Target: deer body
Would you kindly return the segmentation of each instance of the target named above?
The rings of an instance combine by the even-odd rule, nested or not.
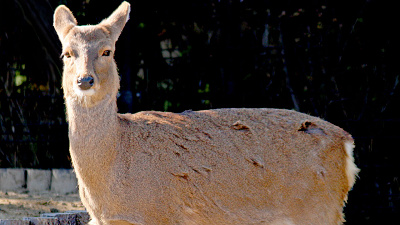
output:
[[[63,45],[64,65],[63,86],[69,124],[70,151],[73,164],[77,175],[81,199],[92,218],[92,224],[232,224],[339,224],[343,222],[342,209],[358,171],[352,159],[352,137],[340,128],[320,119],[289,110],[269,109],[222,109],[180,113],[144,112],[133,114],[117,114],[116,96],[119,88],[118,72],[112,56],[115,50],[115,43],[127,20],[130,9],[129,3],[124,2],[111,16],[96,26],[79,26],[69,9],[63,6],[56,8],[54,25]]]

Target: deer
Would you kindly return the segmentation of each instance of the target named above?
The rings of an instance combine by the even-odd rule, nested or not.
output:
[[[109,17],[95,25],[79,25],[70,10],[64,5],[58,6],[54,13],[54,27],[62,45],[63,76],[62,82],[68,125],[69,146],[72,164],[77,177],[80,198],[91,218],[90,224],[103,225],[119,224],[150,225],[165,224],[184,225],[261,224],[280,225],[309,224],[340,224],[344,222],[343,208],[359,171],[353,157],[354,141],[350,134],[338,127],[322,119],[288,109],[258,108],[230,108],[193,111],[189,110],[179,113],[148,111],[120,114],[117,108],[117,96],[120,86],[119,76],[114,58],[115,44],[129,18],[130,4],[124,1]]]

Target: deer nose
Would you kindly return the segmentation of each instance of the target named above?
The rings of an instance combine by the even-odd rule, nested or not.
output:
[[[86,90],[90,89],[93,85],[94,84],[94,80],[92,76],[86,76],[84,77],[79,77],[77,80],[78,87],[82,90]]]

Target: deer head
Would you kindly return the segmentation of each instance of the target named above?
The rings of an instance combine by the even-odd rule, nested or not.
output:
[[[108,18],[96,25],[77,26],[77,21],[70,10],[65,6],[59,6],[56,10],[54,16],[54,26],[62,44],[62,55],[64,66],[62,85],[65,98],[75,100],[86,107],[90,107],[95,105],[109,96],[114,102],[119,88],[119,78],[115,61],[114,60],[115,44],[126,23],[129,18],[130,4],[124,1]]]

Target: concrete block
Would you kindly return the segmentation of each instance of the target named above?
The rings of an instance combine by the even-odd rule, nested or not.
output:
[[[3,191],[9,191],[21,189],[26,185],[25,178],[25,169],[10,168],[6,168],[6,169],[1,168],[0,171],[0,190]]]
[[[53,169],[52,171],[51,186],[51,191],[57,193],[63,194],[72,193],[77,193],[78,189],[77,188],[77,181],[76,176],[72,169]]]
[[[51,175],[51,171],[49,170],[31,169],[27,169],[27,189],[31,192],[36,192],[47,191],[50,189]]]
[[[67,211],[66,213],[72,213],[76,214],[77,218],[76,216],[77,224],[80,225],[78,224],[83,225],[89,224],[87,223],[90,221],[90,217],[87,211],[81,210],[75,210],[71,211]]]
[[[77,215],[72,213],[44,213],[46,214],[41,214],[41,217],[48,218],[56,218],[59,222],[61,224],[77,225],[77,221],[76,219]]]
[[[57,218],[53,217],[47,217],[49,218],[41,217],[26,217],[22,220],[30,221],[30,225],[61,225]]]
[[[26,220],[9,219],[8,219],[4,220],[0,220],[0,225],[30,225],[30,222]]]

